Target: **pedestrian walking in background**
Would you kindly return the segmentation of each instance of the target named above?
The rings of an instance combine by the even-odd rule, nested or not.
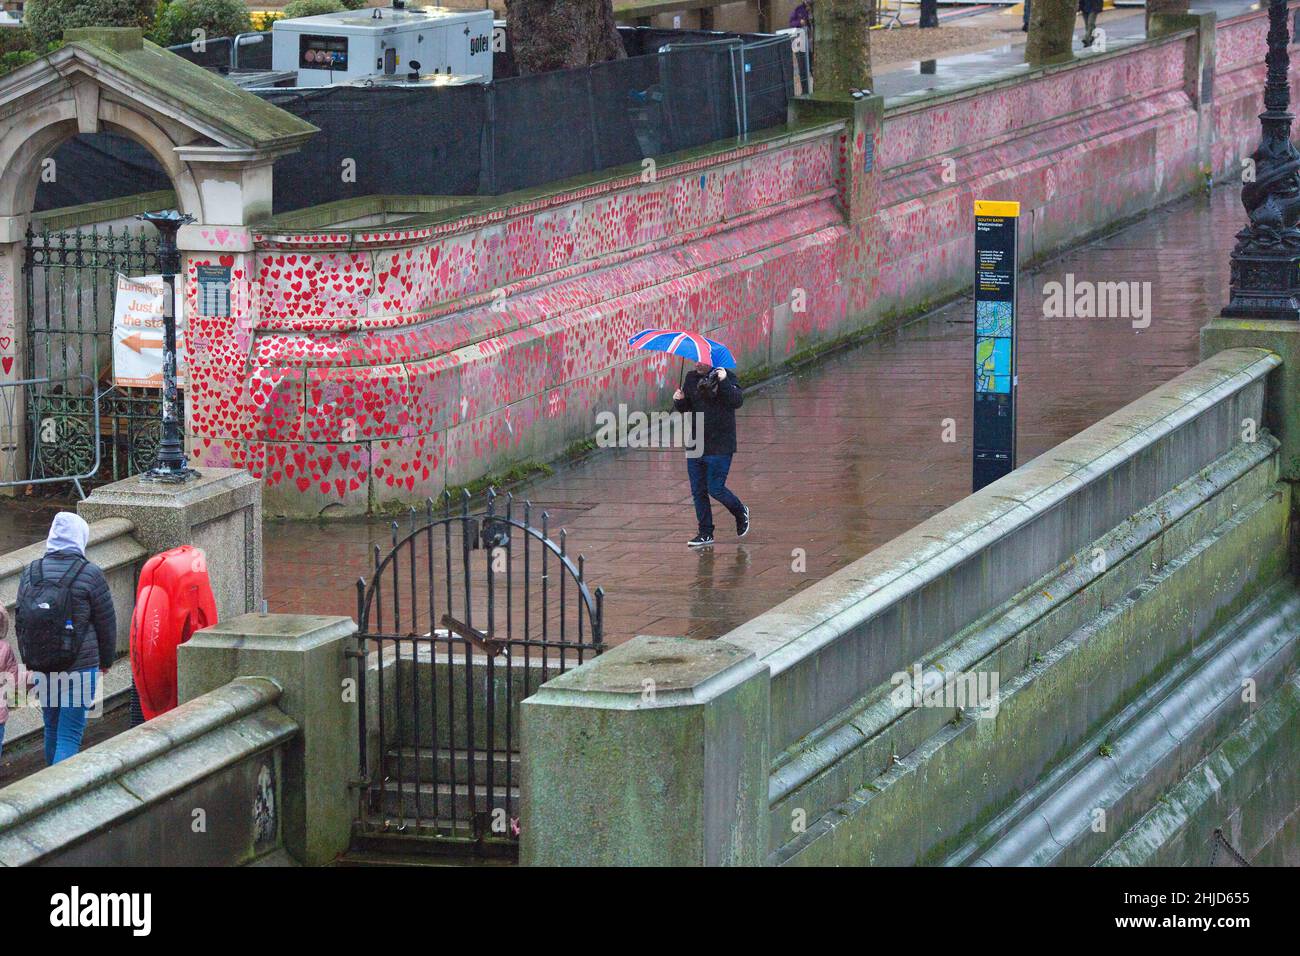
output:
[[[85,558],[90,528],[79,515],[62,511],[53,518],[43,557],[30,563],[21,574],[17,601],[16,630],[24,665],[31,673],[34,693],[42,709],[46,763],[51,766],[79,752],[88,712],[94,703],[100,675],[107,672],[116,651],[117,623],[111,595],[102,570]]]
[[[750,524],[749,509],[725,485],[737,445],[736,436],[735,410],[743,405],[743,392],[735,377],[722,368],[714,368],[700,361],[686,376],[682,385],[674,394],[674,408],[681,413],[699,413],[702,418],[703,455],[687,459],[688,474],[698,523],[698,534],[687,543],[693,549],[714,544],[714,528],[710,496],[721,504],[735,517],[737,534],[741,537],[748,533]]]
[[[811,68],[814,53],[813,30],[813,19],[812,0],[803,0],[793,9],[788,22],[790,29],[800,29],[804,31],[805,48],[807,52],[809,68]]]
[[[1095,40],[1095,30],[1097,18],[1103,7],[1103,0],[1079,0],[1079,12],[1084,16],[1085,31],[1081,44],[1086,48],[1091,47]]]

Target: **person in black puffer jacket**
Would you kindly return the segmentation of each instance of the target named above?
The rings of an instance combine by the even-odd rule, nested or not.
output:
[[[47,766],[78,753],[86,725],[87,712],[94,705],[99,677],[107,671],[113,660],[116,648],[117,623],[111,595],[102,570],[85,559],[85,552],[89,538],[89,526],[79,515],[61,511],[54,518],[47,538],[45,554],[39,561],[42,575],[47,579],[60,577],[77,563],[82,565],[70,584],[72,619],[80,644],[73,665],[63,673],[33,673],[32,679],[44,722],[44,747]],[[22,571],[19,586],[19,605],[25,589],[32,588],[32,564]]]

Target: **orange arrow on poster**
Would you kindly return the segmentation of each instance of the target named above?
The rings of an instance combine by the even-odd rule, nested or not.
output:
[[[133,333],[121,339],[122,344],[128,347],[138,354],[144,349],[162,349],[164,344],[162,339],[145,338],[141,333]]]

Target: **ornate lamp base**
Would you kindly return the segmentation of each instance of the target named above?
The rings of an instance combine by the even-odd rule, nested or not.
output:
[[[191,479],[201,477],[200,473],[186,465],[177,468],[173,468],[156,464],[153,468],[138,475],[140,481],[163,483],[172,483],[179,484]]]
[[[1269,254],[1235,254],[1231,262],[1230,301],[1221,313],[1223,317],[1273,319],[1300,321],[1300,252],[1281,252]]]

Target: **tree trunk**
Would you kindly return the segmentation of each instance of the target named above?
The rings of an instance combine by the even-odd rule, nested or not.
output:
[[[1147,0],[1145,12],[1146,31],[1149,37],[1152,33],[1152,20],[1153,16],[1164,14],[1186,14],[1189,9],[1189,0]]]
[[[616,29],[611,0],[506,0],[510,46],[520,75],[583,66],[626,57]]]
[[[812,11],[814,47],[814,92],[819,96],[844,96],[855,90],[870,90],[872,83],[869,40],[870,4],[857,0],[817,0]]]
[[[1070,53],[1078,5],[1077,0],[1032,0],[1028,36],[1025,52],[1025,61],[1031,63],[1038,63],[1056,56]]]

